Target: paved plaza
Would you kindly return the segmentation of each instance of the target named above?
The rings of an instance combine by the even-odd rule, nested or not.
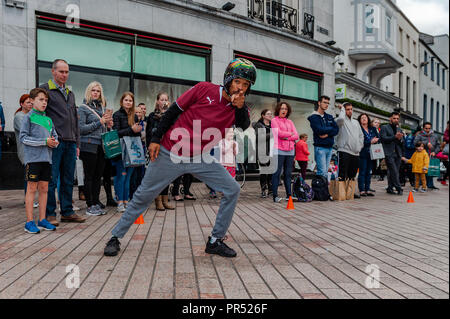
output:
[[[348,298],[393,298],[449,298],[449,187],[436,184],[442,189],[424,194],[414,194],[415,203],[406,203],[410,188],[406,187],[404,196],[389,195],[384,192],[385,182],[373,182],[377,197],[341,202],[329,202],[295,203],[295,210],[286,210],[287,201],[277,205],[270,199],[259,199],[259,182],[247,182],[241,194],[226,243],[237,251],[237,258],[230,259],[204,254],[205,243],[212,229],[220,201],[208,199],[206,186],[199,183],[193,183],[192,192],[198,197],[196,201],[174,202],[177,206],[175,211],[157,212],[153,203],[144,214],[145,224],[132,226],[121,242],[121,251],[117,257],[103,257],[103,250],[113,228],[121,215],[111,208],[105,216],[88,216],[85,224],[61,223],[56,232],[43,232],[35,235],[24,233],[25,215],[22,190],[0,191],[0,276],[0,299],[9,298],[213,298],[303,298],[307,299]],[[84,208],[85,203],[77,200],[76,205]]]

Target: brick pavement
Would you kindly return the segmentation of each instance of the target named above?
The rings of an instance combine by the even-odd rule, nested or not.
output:
[[[285,211],[286,203],[276,204],[269,199],[259,199],[258,182],[247,182],[242,193],[229,231],[227,243],[237,251],[238,257],[230,259],[204,254],[204,246],[213,225],[220,200],[207,200],[207,188],[198,182],[192,186],[198,201],[176,202],[176,211],[157,212],[153,205],[144,213],[145,225],[133,225],[121,242],[122,249],[116,258],[103,257],[103,250],[112,229],[121,215],[111,208],[106,216],[88,216],[86,224],[61,224],[55,232],[42,232],[36,236],[23,232],[25,220],[22,191],[0,191],[0,204],[4,207],[0,212],[0,298],[208,298],[268,298],[343,299],[358,298],[421,299],[449,297],[449,194],[448,187],[425,194],[414,194],[416,203],[406,204],[407,192],[401,197],[386,194],[383,190],[385,183],[374,182],[376,197],[344,202],[327,202],[295,203],[295,211]],[[79,266],[80,288],[68,288],[66,267],[69,263]],[[366,288],[368,265],[375,265],[379,268],[380,284],[378,288]],[[77,200],[76,205],[81,207],[84,203]]]

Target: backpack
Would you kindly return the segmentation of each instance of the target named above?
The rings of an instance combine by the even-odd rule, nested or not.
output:
[[[294,182],[293,188],[293,192],[295,196],[298,200],[300,202],[309,202],[313,201],[314,193],[312,189],[303,179],[299,174],[295,179]]]
[[[415,150],[415,146],[414,143],[415,137],[413,135],[409,135],[405,137],[405,148],[411,150]]]
[[[328,185],[328,181],[326,177],[318,175],[314,176],[316,177],[313,177],[311,185],[312,185],[312,190],[314,194],[313,200],[323,201],[326,201],[330,199],[330,195]]]

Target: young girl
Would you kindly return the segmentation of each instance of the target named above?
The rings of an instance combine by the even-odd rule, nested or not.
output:
[[[415,187],[412,192],[417,192],[419,189],[419,184],[422,180],[422,187],[421,192],[427,192],[426,174],[428,170],[429,162],[429,157],[427,153],[424,149],[424,142],[417,142],[415,145],[416,150],[412,156],[407,162],[408,163],[412,164],[412,171],[415,175]]]
[[[302,134],[300,135],[300,139],[295,145],[295,159],[298,163],[300,167],[301,171],[301,175],[304,180],[306,180],[306,171],[309,159],[308,157],[310,154],[307,143],[308,135],[306,134]]]
[[[328,182],[330,182],[332,180],[337,180],[338,172],[338,167],[335,163],[334,159],[332,159],[331,158],[330,163],[328,170]]]
[[[234,141],[234,131],[231,127],[226,133],[225,138],[219,143],[220,155],[220,162],[227,170],[234,179],[236,172],[236,161],[235,159],[238,152],[238,145],[236,141]]]

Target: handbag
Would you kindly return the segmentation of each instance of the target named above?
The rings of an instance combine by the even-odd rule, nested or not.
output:
[[[103,148],[105,155],[106,159],[111,159],[121,155],[122,153],[122,149],[118,133],[116,130],[112,130],[108,132],[106,132],[101,135]]]
[[[382,144],[371,144],[370,149],[370,154],[371,160],[382,159],[386,158],[385,157],[384,150]]]
[[[103,133],[101,136],[102,140],[102,145],[105,156],[105,158],[110,159],[111,159],[118,156],[122,154],[122,149],[120,143],[119,137],[117,131],[113,130],[111,130],[111,131]],[[95,115],[100,119],[101,119],[97,112],[95,112],[92,108],[85,104],[81,105],[84,106]]]
[[[440,160],[436,158],[431,158],[429,162],[428,173],[427,171],[427,176],[434,177],[439,177],[440,175]]]
[[[136,167],[140,166],[145,165],[145,153],[143,149],[141,140],[140,136],[125,136],[120,139],[122,154],[122,159],[125,167]]]

